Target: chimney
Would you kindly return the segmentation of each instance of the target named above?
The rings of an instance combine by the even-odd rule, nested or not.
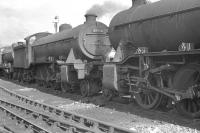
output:
[[[93,14],[86,14],[85,16],[86,20],[85,24],[86,23],[96,22],[97,15]]]
[[[132,7],[134,7],[145,4],[148,2],[145,0],[132,0]]]

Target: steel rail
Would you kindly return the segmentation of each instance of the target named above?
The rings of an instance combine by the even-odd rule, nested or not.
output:
[[[42,109],[45,112],[50,113],[59,117],[60,118],[64,118],[64,120],[71,123],[77,127],[74,127],[74,129],[79,128],[90,129],[90,132],[99,133],[135,133],[135,131],[134,131],[120,127],[116,125],[110,124],[112,123],[105,122],[91,118],[85,116],[72,112],[63,110],[54,106],[45,104],[46,103],[41,103],[37,101],[35,101],[24,96],[16,93],[2,86],[0,86],[1,89],[5,92],[11,96],[16,98],[20,101],[27,104],[31,105],[34,107]]]
[[[0,99],[0,108],[3,108],[4,111],[5,109],[10,112],[10,110],[14,109],[18,112],[13,113],[12,111],[12,114],[18,114],[17,118],[18,116],[19,118],[19,114],[25,115],[22,117],[24,118],[26,114],[27,115],[30,121],[31,117],[35,117],[31,120],[33,120],[32,124],[33,122],[34,124],[34,119],[37,123],[41,121],[47,122],[45,123],[49,125],[49,128],[53,128],[49,131],[54,132],[52,131],[62,133],[68,131],[68,132],[73,131],[87,133],[94,133],[94,131],[91,131],[91,129],[78,126],[76,123],[72,123],[64,121],[58,117],[54,117],[49,113],[43,112],[36,109],[25,107],[22,105],[18,105],[18,103],[11,102],[10,100],[4,99],[6,100]],[[9,108],[11,109],[8,109]]]
[[[18,122],[18,123],[23,124],[28,128],[30,129],[31,128],[34,132],[39,133],[54,133],[49,130],[47,130],[43,127],[38,124],[34,123],[26,118],[25,118],[22,116],[21,116],[15,112],[10,109],[7,109],[7,108],[0,105],[0,109],[1,111],[7,113],[5,114]]]

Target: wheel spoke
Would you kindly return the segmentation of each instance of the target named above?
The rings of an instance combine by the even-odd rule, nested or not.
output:
[[[199,111],[200,109],[200,100],[199,98],[196,102],[196,104]]]
[[[185,99],[183,100],[178,103],[177,103],[176,107],[179,113],[181,113],[183,115],[190,117],[199,117],[200,111],[199,105],[198,105],[197,101],[194,101],[197,99]]]
[[[89,82],[86,80],[82,80],[84,81],[81,81],[80,87],[81,91],[80,89],[81,93],[81,95],[85,97],[89,94],[88,93],[89,87],[88,89],[89,85],[88,86]]]
[[[153,101],[154,100],[153,93],[151,93],[150,96],[151,101]]]
[[[192,104],[193,111],[196,112],[198,111],[198,108],[196,103],[195,100]]]
[[[143,96],[144,96],[144,104],[147,105],[147,101],[145,93]]]
[[[147,84],[143,83],[142,83],[138,86],[143,90],[139,93],[135,94],[136,98],[137,99],[135,99],[138,104],[139,105],[144,108],[147,109],[153,109],[157,108],[160,104],[162,99],[162,95],[159,93],[155,91],[150,89],[151,88],[148,88]],[[148,79],[152,86],[159,87],[160,87],[160,78],[156,77],[155,75],[151,75],[149,79]]]
[[[140,94],[140,98],[138,99],[142,102],[140,103],[145,103],[145,95],[144,94]]]
[[[148,97],[149,96],[145,95],[145,104],[148,105],[149,105],[148,101]]]
[[[150,92],[146,94],[142,93],[136,95],[136,102],[141,106],[146,109],[154,109],[152,108],[157,107],[158,103],[160,103],[161,98],[162,98],[161,94],[157,93],[152,93]],[[154,95],[156,96],[153,96]]]
[[[148,103],[151,104],[151,102],[150,95],[146,96],[148,97]]]
[[[199,71],[195,77],[194,82],[197,83],[200,79],[200,74]]]
[[[191,106],[192,102],[190,101],[187,102],[188,111],[190,112],[194,111],[192,109],[192,104]]]
[[[185,107],[187,111],[191,112],[191,108],[190,107],[189,101],[186,101],[185,104],[186,107]]]

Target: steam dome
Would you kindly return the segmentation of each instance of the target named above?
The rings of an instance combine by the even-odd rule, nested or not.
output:
[[[63,32],[61,31],[72,29],[72,26],[69,24],[61,24],[59,27],[59,32]]]

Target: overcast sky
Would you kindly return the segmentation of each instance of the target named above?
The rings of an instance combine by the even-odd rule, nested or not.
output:
[[[103,13],[97,12],[101,16],[98,20],[108,25],[113,15],[122,10],[129,8],[131,5],[131,0],[0,0],[0,46],[10,45],[12,43],[20,40],[31,34],[38,32],[45,31],[54,32],[53,20],[55,16],[59,16],[59,24],[66,23],[70,24],[74,27],[78,25],[83,23],[85,20],[84,16],[91,7],[95,7],[94,9],[100,8],[105,11]],[[158,0],[150,0],[153,2]]]

